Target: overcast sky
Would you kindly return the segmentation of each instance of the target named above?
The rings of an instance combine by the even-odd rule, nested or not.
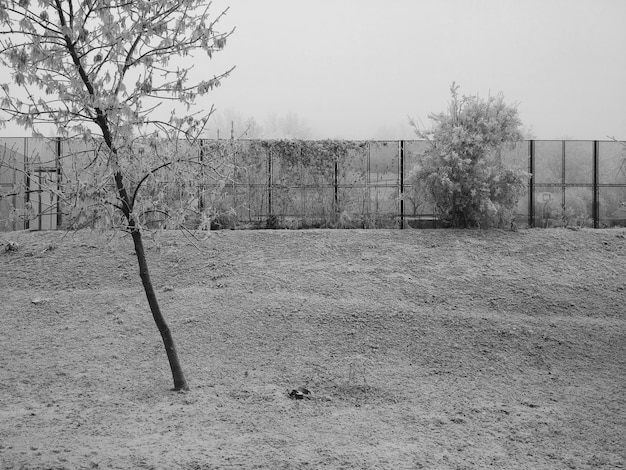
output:
[[[484,96],[502,91],[508,103],[517,103],[523,123],[540,139],[606,139],[608,135],[626,141],[626,0],[214,0],[212,8],[215,13],[230,5],[228,14],[221,22],[221,30],[237,29],[225,48],[210,61],[202,57],[196,71],[210,78],[236,65],[234,73],[217,89],[203,98],[203,109],[215,105],[220,112],[255,118],[262,125],[272,116],[279,118],[293,112],[309,126],[311,138],[394,139],[415,137],[407,124],[409,115],[429,127],[428,113],[445,111],[450,97],[449,88],[454,80],[465,94]],[[1,135],[25,135],[24,131],[9,127]]]
[[[294,112],[310,126],[314,138],[411,138],[406,116],[411,116],[429,126],[428,113],[445,111],[449,98],[449,87],[454,80],[464,93],[484,96],[502,91],[507,102],[516,103],[525,126],[531,127],[537,138],[626,139],[626,0],[231,0],[215,0],[215,9],[231,5],[221,28],[237,27],[222,53],[202,67],[211,75],[235,64],[237,69],[209,99],[220,109],[255,117],[261,123],[271,114],[279,116]]]

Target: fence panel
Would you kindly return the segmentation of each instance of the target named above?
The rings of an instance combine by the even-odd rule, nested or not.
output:
[[[575,185],[580,184],[589,185],[593,185],[593,151],[594,141],[565,141],[564,145],[565,153],[565,166],[564,170],[565,180],[565,184],[570,185]]]
[[[214,175],[197,172],[193,163],[177,170],[176,181],[155,180],[155,184],[166,184],[166,193],[174,196],[182,178],[202,178],[197,198],[197,214],[212,210],[214,215],[228,213],[228,219],[240,224],[264,225],[271,215],[286,226],[383,227],[411,226],[418,227],[436,226],[436,207],[426,191],[411,179],[411,172],[429,145],[426,141],[375,141],[353,142],[334,148],[326,142],[219,140],[203,141],[201,146],[179,148],[177,154],[187,154],[190,160],[211,161]],[[594,226],[626,225],[626,146],[625,142],[564,141],[524,141],[502,151],[501,158],[505,166],[529,170],[534,161],[534,180],[528,195],[519,201],[516,218],[518,226],[527,220],[531,226],[548,227],[567,225]],[[79,182],[92,183],[104,178],[108,171],[103,158],[96,159],[96,152],[80,140],[17,138],[1,138],[0,146],[0,230],[47,229],[65,226],[59,214],[68,214],[74,202],[67,199]],[[226,184],[218,184],[214,178],[226,178]],[[146,170],[140,164],[136,171]],[[535,152],[530,160],[531,146]]]
[[[552,185],[556,184],[561,185],[563,176],[563,141],[535,141],[535,183],[537,186],[544,185]]]
[[[529,165],[530,145],[530,141],[521,141],[523,142],[518,142],[511,146],[503,149],[501,156],[502,163],[509,168],[517,169],[528,172],[530,171]],[[529,205],[528,196],[519,199],[515,213],[514,221],[518,227],[524,227],[528,225],[529,211],[530,210]]]
[[[29,201],[34,213],[38,215],[28,222],[30,230],[53,230],[57,229],[58,215],[58,208],[57,204],[58,198],[56,191],[50,189],[56,189],[58,182],[58,175],[56,169],[37,168],[30,179],[31,197]]]
[[[622,186],[620,187],[600,187],[598,199],[599,201],[599,221],[601,227],[606,226],[626,226],[626,186]]]
[[[0,198],[0,231],[23,230],[25,226],[24,221],[25,188],[26,183],[25,174],[25,163],[26,159],[24,150],[25,142],[25,138],[12,138],[8,139],[2,139],[0,150],[0,195],[4,196]]]
[[[626,184],[626,142],[620,142],[604,141],[599,143],[599,182],[601,185],[610,184],[618,184],[622,185]]]
[[[612,226],[617,225],[626,226],[626,143],[622,142],[610,142],[598,142],[598,174],[599,190],[598,194],[599,216],[599,220],[600,226]]]
[[[365,215],[368,220],[368,227],[375,228],[385,226],[393,226],[397,223],[394,219],[399,215],[399,199],[400,195],[399,188],[399,141],[371,141],[369,145],[369,159],[368,192],[367,211]]]

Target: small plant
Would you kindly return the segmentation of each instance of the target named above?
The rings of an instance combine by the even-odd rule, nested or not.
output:
[[[350,358],[347,367],[348,368],[347,375],[347,383],[346,385],[351,387],[360,386],[369,387],[367,380],[368,369],[372,364],[371,360],[361,355],[358,355]]]

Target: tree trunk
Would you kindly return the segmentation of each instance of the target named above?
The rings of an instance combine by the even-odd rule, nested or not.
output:
[[[169,328],[164,317],[161,312],[149,273],[141,232],[139,229],[132,227],[131,232],[139,265],[140,275],[149,305],[155,322],[162,337],[170,365],[173,378],[175,391],[185,391],[189,390],[178,356],[175,344]]]
[[[132,236],[139,266],[140,276],[154,320],[162,337],[174,381],[174,391],[189,390],[178,356],[174,341],[166,321],[161,312],[152,283],[149,272],[142,239],[141,230],[137,227],[132,214],[132,209],[135,202],[130,198],[123,181],[123,177],[121,172],[117,171],[114,176],[120,200],[123,205],[119,207],[128,222],[128,228]],[[106,140],[109,136],[107,143],[113,154],[117,153],[110,141],[110,135],[107,128],[103,126],[103,132]]]

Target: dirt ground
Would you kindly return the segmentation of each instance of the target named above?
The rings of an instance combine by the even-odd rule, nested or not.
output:
[[[517,231],[395,230],[225,231],[196,233],[194,239],[179,231],[153,234],[147,244],[153,280],[176,341],[191,389],[187,394],[174,392],[164,349],[147,307],[129,237],[107,233],[17,232],[0,234],[0,469],[219,469],[223,468],[464,469],[617,469],[626,467],[626,229],[536,230]],[[299,386],[311,391],[299,400],[288,395]],[[9,241],[18,243],[18,250],[5,250]]]

